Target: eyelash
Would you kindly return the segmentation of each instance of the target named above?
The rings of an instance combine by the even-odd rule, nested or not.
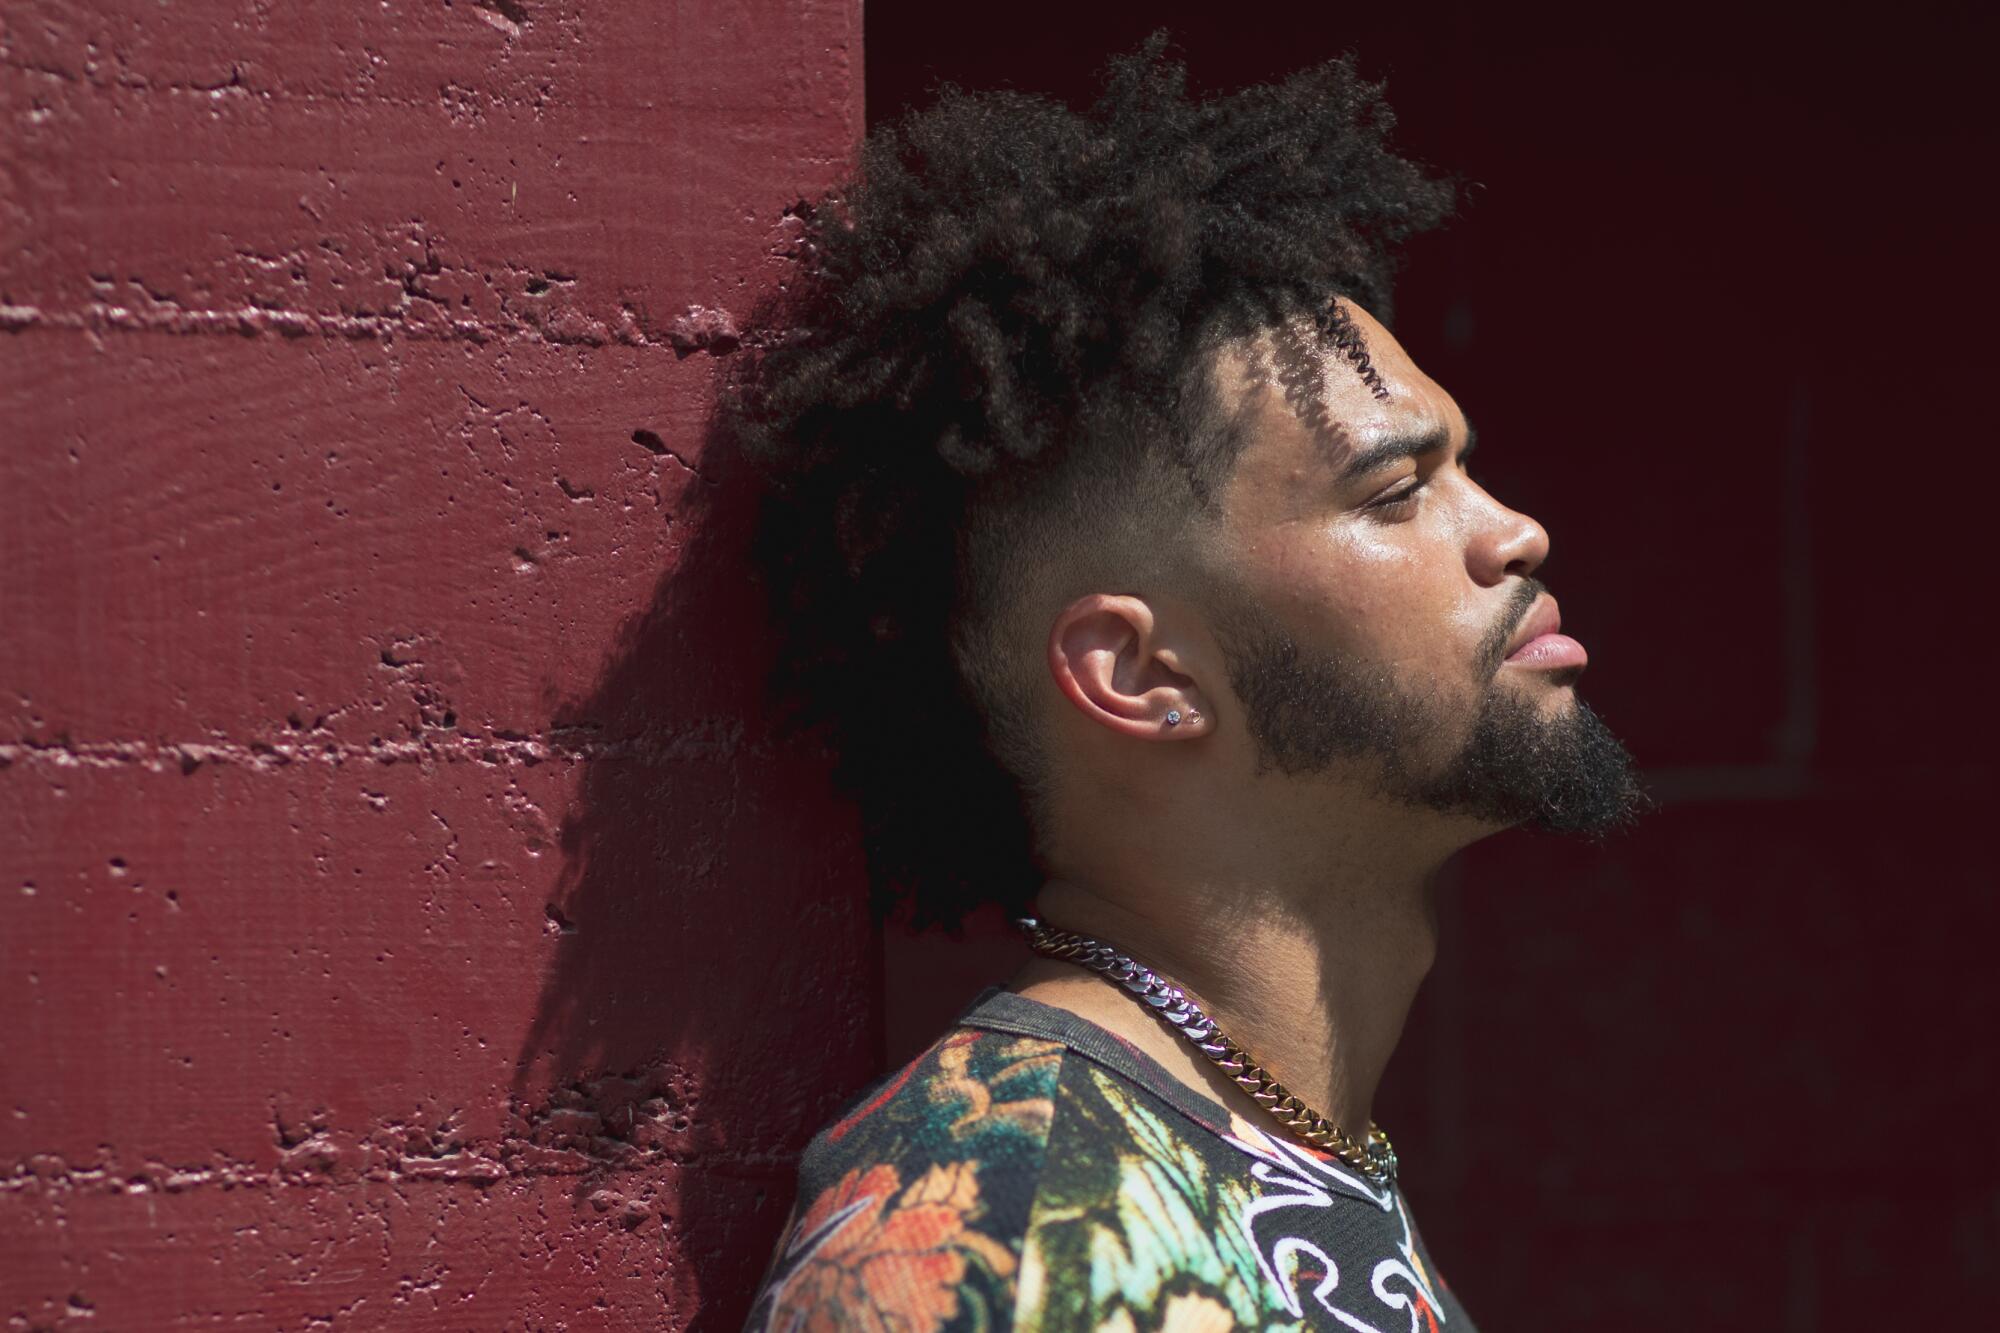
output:
[[[1393,498],[1378,501],[1370,507],[1376,511],[1395,515],[1403,513],[1417,505],[1419,494],[1425,487],[1428,478],[1418,477],[1413,485]]]
[[[1421,475],[1414,478],[1414,483],[1393,498],[1378,501],[1370,507],[1374,510],[1396,516],[1405,513],[1417,506],[1419,495],[1425,488],[1429,479],[1428,475]],[[1473,480],[1469,471],[1462,468],[1467,480]]]

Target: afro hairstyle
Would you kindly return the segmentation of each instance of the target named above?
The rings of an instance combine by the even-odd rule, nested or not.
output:
[[[943,86],[932,104],[867,134],[852,181],[795,208],[802,261],[759,310],[721,398],[718,420],[767,481],[752,551],[780,647],[770,683],[790,735],[824,727],[838,786],[858,803],[875,912],[954,930],[981,903],[1023,909],[1048,871],[1044,841],[1061,773],[1041,722],[1053,691],[1044,657],[1051,614],[1075,595],[1168,577],[1199,583],[1184,558],[1242,443],[1207,371],[1222,340],[1305,319],[1325,347],[1382,392],[1359,333],[1336,299],[1351,298],[1387,322],[1396,247],[1451,212],[1458,186],[1390,150],[1391,111],[1349,56],[1209,99],[1191,97],[1162,30],[1108,64],[1100,94],[1083,113],[1044,96]]]

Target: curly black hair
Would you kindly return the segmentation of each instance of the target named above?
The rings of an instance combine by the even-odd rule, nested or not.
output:
[[[1380,395],[1363,340],[1334,298],[1349,297],[1387,321],[1394,247],[1450,212],[1457,186],[1389,150],[1392,113],[1348,57],[1211,99],[1190,98],[1164,29],[1109,63],[1100,97],[1082,114],[1044,96],[943,88],[933,104],[867,135],[854,181],[797,210],[805,225],[800,270],[757,314],[718,416],[768,481],[753,550],[782,644],[772,683],[791,734],[826,726],[838,784],[859,801],[875,910],[953,929],[981,902],[1023,907],[1043,878],[1054,767],[1041,735],[1047,627],[1055,609],[1082,592],[1199,579],[1182,558],[1232,467],[1242,441],[1207,372],[1222,340],[1301,318]]]

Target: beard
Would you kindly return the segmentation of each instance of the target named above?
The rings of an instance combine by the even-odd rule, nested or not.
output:
[[[1430,691],[1410,689],[1384,667],[1345,654],[1308,652],[1254,599],[1242,595],[1215,609],[1230,681],[1246,712],[1246,725],[1257,751],[1257,773],[1325,774],[1344,764],[1371,764],[1379,775],[1378,794],[1404,805],[1509,826],[1524,825],[1597,839],[1632,822],[1651,802],[1639,786],[1630,753],[1580,696],[1546,715],[1537,691],[1509,689],[1498,678],[1507,640],[1544,585],[1530,578],[1478,655],[1487,685],[1478,698],[1466,738],[1441,763],[1419,760],[1436,754],[1442,737],[1465,729],[1462,711]]]

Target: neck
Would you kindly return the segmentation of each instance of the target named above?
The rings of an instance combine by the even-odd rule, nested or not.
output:
[[[1195,999],[1219,1028],[1303,1101],[1357,1138],[1370,1122],[1376,1089],[1403,1030],[1409,1008],[1435,954],[1431,883],[1441,856],[1420,863],[1290,887],[1267,881],[1137,882],[1102,876],[1063,876],[1048,881],[1038,898],[1037,913],[1052,926],[1092,935],[1152,968]],[[1220,1087],[1238,1112],[1255,1117],[1250,1101],[1108,980],[1055,960],[1039,959],[1016,979],[1015,988],[1076,1010],[1159,1054],[1171,1045],[1181,1058],[1161,1062],[1183,1079],[1199,1078],[1211,1096]]]

